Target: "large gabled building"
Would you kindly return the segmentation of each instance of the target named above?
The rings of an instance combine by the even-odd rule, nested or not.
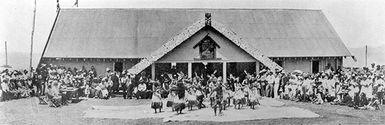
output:
[[[287,9],[171,9],[160,8],[156,9],[61,9],[56,18],[42,56],[40,63],[47,63],[72,67],[95,66],[98,72],[104,72],[108,68],[118,71],[126,69],[133,73],[138,73],[145,69],[155,77],[161,73],[167,71],[173,66],[191,76],[195,73],[210,72],[217,70],[217,75],[240,74],[246,69],[250,72],[258,71],[265,66],[271,69],[283,69],[287,71],[300,70],[307,72],[318,72],[328,68],[337,68],[341,66],[344,57],[352,56],[324,15],[321,10]]]

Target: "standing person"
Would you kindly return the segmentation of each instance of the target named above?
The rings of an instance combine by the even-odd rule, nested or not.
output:
[[[41,83],[40,83],[42,90],[41,88],[42,92],[41,90],[41,95],[45,95],[46,91],[47,87],[46,89],[48,82],[49,72],[47,71],[51,70],[46,66],[44,67],[43,67],[40,80]]]
[[[123,92],[123,98],[126,99],[127,99],[127,94],[128,84],[129,74],[128,76],[124,70],[120,77],[120,82]]]
[[[260,96],[258,91],[257,88],[258,87],[252,86],[250,93],[250,107],[251,109],[255,109],[255,105],[259,104],[259,100]]]
[[[206,106],[203,104],[204,98],[204,93],[202,92],[202,88],[200,87],[196,90],[196,94],[198,103],[198,109],[204,108]]]
[[[184,85],[181,81],[178,81],[177,85],[176,83],[176,90],[175,88],[176,92],[177,98],[174,99],[173,104],[173,108],[176,112],[177,111],[178,114],[181,114],[183,109],[186,107],[185,100],[185,93],[186,87]]]
[[[273,89],[274,93],[273,91],[274,96],[273,94],[274,98],[279,98],[278,91],[280,84],[281,78],[281,74],[279,73],[277,73],[274,78],[274,84]]]
[[[158,108],[160,113],[161,111],[163,106],[162,99],[160,93],[160,89],[158,88],[156,88],[152,95],[152,99],[151,99],[152,101],[151,108],[153,108],[155,112],[156,114],[157,112],[157,110]]]
[[[44,92],[45,88],[45,81],[42,75],[38,75],[37,78],[37,84],[36,82],[37,88],[37,93],[39,96],[44,95],[45,91]]]
[[[116,73],[117,72],[113,72],[110,78],[112,82],[112,86],[111,90],[113,91],[111,91],[109,96],[111,96],[113,94],[117,94],[119,91],[119,78]]]
[[[273,91],[273,86],[275,78],[276,77],[274,77],[272,72],[269,72],[266,78],[266,80],[268,84],[266,88],[266,97],[272,97]]]
[[[230,89],[230,90],[234,92],[235,90],[235,84],[234,86],[235,80],[235,76],[234,78],[233,74],[230,74],[229,79],[228,77],[228,82]]]
[[[261,75],[259,80],[260,86],[260,95],[262,96],[266,96],[266,92],[267,80],[266,82],[267,73],[263,73],[262,71],[264,71],[263,69],[260,74]],[[262,73],[264,74],[261,74]]]
[[[241,101],[243,97],[244,99],[244,94],[242,90],[242,88],[238,87],[237,87],[233,97],[234,99],[233,98],[234,109],[237,109],[237,105],[239,110],[241,107]]]
[[[361,84],[360,82],[361,86],[361,93],[364,93],[366,98],[369,100],[373,99],[374,97],[373,93],[372,80],[367,78],[368,77],[362,77]],[[366,104],[362,101],[360,102],[363,103],[365,106]],[[362,100],[364,99],[360,99]]]
[[[135,82],[135,74],[130,74],[128,79],[127,82],[126,87],[127,85],[127,98],[132,99],[133,95],[134,88]]]
[[[11,95],[8,84],[8,80],[4,79],[2,79],[1,86],[2,96],[1,94],[2,100],[0,100],[1,101],[6,101],[10,99],[10,93]]]
[[[282,93],[285,93],[285,90],[288,90],[284,87],[288,84],[290,78],[289,75],[290,74],[286,74],[283,72],[282,74],[282,78],[280,88],[282,91]]]
[[[213,93],[211,93],[215,95],[215,99],[213,107],[215,116],[217,116],[217,109],[219,109],[219,114],[222,115],[222,111],[223,93],[222,83],[219,82],[215,88],[213,89]]]
[[[380,77],[379,75],[377,78],[373,78],[375,81],[374,82],[376,86],[378,86],[377,92],[377,96],[379,101],[381,105],[383,104],[385,89],[385,83],[383,79],[383,75]]]
[[[191,87],[184,93],[186,93],[187,103],[188,110],[192,110],[192,107],[196,105],[197,105],[197,96],[195,91],[193,87]]]
[[[35,96],[39,96],[39,93],[38,88],[40,87],[40,83],[38,81],[38,74],[35,72],[33,72],[32,79],[31,77],[33,91],[33,95]]]

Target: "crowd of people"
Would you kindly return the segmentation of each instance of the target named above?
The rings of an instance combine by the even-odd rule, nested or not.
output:
[[[79,69],[61,66],[43,64],[30,74],[27,70],[19,71],[12,71],[6,70],[2,71],[0,79],[1,83],[1,101],[28,97],[33,96],[42,97],[47,97],[55,108],[68,103],[74,95],[86,98],[93,98],[108,99],[117,94],[122,94],[124,99],[152,99],[151,107],[156,111],[163,108],[163,101],[167,101],[166,106],[179,113],[187,107],[191,111],[193,107],[202,108],[209,107],[203,104],[204,100],[208,100],[216,115],[224,110],[231,105],[237,109],[247,106],[254,110],[259,103],[259,98],[264,97],[277,98],[302,102],[308,102],[316,104],[320,104],[327,103],[335,105],[344,105],[360,109],[379,109],[379,105],[383,104],[384,89],[385,85],[384,78],[385,71],[382,67],[373,65],[371,68],[349,68],[333,70],[331,68],[319,73],[304,73],[300,71],[296,71],[289,73],[282,71],[264,69],[257,73],[249,73],[245,70],[242,77],[229,74],[226,80],[215,72],[202,74],[194,73],[190,79],[184,72],[166,72],[162,74],[154,79],[150,79],[148,74],[144,72],[137,74],[130,73],[126,70],[122,72],[115,72],[107,68],[105,74],[98,74],[93,66],[88,70],[84,67]],[[73,90],[73,92],[63,90]]]
[[[258,73],[249,73],[244,70],[245,79],[241,79],[230,74],[226,81],[220,76],[216,77],[215,72],[213,74],[206,76],[195,74],[192,78],[188,78],[181,72],[174,77],[166,75],[163,79],[170,82],[161,82],[160,86],[153,95],[153,100],[152,109],[163,108],[159,104],[163,93],[168,93],[167,102],[167,106],[180,113],[187,106],[190,111],[194,104],[199,108],[205,107],[202,102],[205,98],[210,101],[210,105],[214,110],[216,116],[218,108],[220,113],[232,104],[234,108],[239,109],[245,106],[250,106],[251,109],[255,109],[255,105],[259,104],[259,99],[262,97],[276,98],[301,102],[307,102],[315,104],[322,104],[343,105],[363,110],[378,110],[383,103],[384,99],[385,85],[384,78],[385,71],[383,67],[373,65],[371,68],[347,68],[334,70],[330,68],[318,73],[304,73],[300,71],[296,71],[289,73],[282,71],[273,71],[265,69]]]
[[[1,87],[0,95],[1,95],[0,101],[5,101],[14,99],[25,98],[30,96],[31,94],[31,79],[27,70],[15,70],[11,71],[9,70],[5,70],[1,72],[0,82],[1,82],[0,88]]]

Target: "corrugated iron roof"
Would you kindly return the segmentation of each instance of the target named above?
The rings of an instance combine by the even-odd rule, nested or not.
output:
[[[320,10],[275,9],[167,9],[163,8],[159,9],[98,9],[61,9],[54,26],[43,57],[96,58],[142,58],[148,56],[184,29],[203,17],[205,13],[210,12],[213,19],[227,27],[236,33],[240,37],[251,44],[265,55],[272,57],[301,57],[324,56],[352,56],[323,14]]]

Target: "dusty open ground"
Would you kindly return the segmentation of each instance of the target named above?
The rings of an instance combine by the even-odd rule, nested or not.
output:
[[[355,110],[349,107],[324,104],[325,105],[316,105],[308,103],[303,103],[281,100],[279,100],[285,103],[285,106],[304,108],[312,111],[320,115],[322,117],[314,118],[287,118],[279,119],[257,120],[240,121],[230,122],[210,122],[202,121],[174,122],[163,122],[163,120],[159,118],[149,118],[133,120],[123,119],[92,118],[83,118],[84,112],[94,105],[107,106],[128,106],[148,104],[149,105],[150,100],[123,100],[120,96],[109,100],[90,99],[59,108],[50,108],[46,105],[38,105],[38,101],[37,98],[31,98],[15,100],[4,102],[0,102],[0,124],[45,124],[49,125],[56,124],[74,125],[83,124],[99,124],[103,125],[108,124],[158,124],[176,125],[183,124],[181,125],[198,124],[385,124],[385,111],[383,110],[384,106],[378,111]]]

